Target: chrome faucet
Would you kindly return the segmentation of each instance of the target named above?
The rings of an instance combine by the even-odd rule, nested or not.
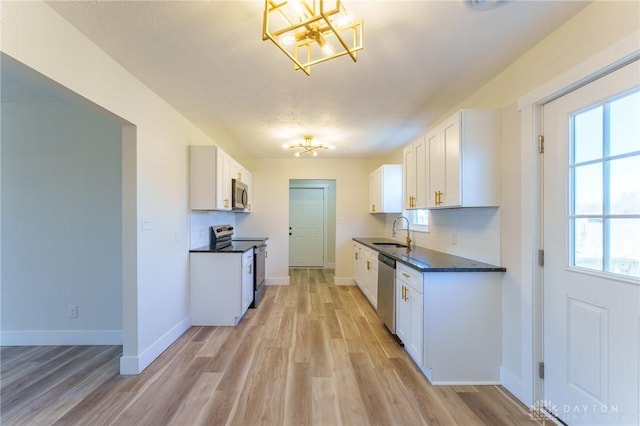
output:
[[[392,236],[395,237],[396,235],[396,224],[399,219],[403,219],[406,220],[407,224],[407,233],[406,237],[407,251],[411,251],[411,247],[412,241],[410,237],[410,224],[409,220],[405,217],[403,216],[399,216],[394,219],[392,227]]]

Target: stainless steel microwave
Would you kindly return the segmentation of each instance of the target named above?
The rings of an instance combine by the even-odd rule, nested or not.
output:
[[[232,179],[232,209],[237,210],[244,210],[249,208],[248,190],[248,186],[244,183],[237,179]]]

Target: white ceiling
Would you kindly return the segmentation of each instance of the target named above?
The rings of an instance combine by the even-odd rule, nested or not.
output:
[[[293,63],[270,42],[261,39],[263,1],[68,1],[48,4],[134,75],[217,141],[223,141],[248,157],[288,157],[292,154],[281,148],[282,142],[301,142],[303,134],[312,134],[316,142],[334,143],[338,149],[319,154],[324,157],[353,157],[382,156],[406,144],[561,24],[587,5],[582,1],[510,1],[492,10],[473,11],[458,0],[440,1],[368,1],[344,0],[349,13],[364,20],[364,48],[358,55],[358,63],[343,57],[313,67],[311,77],[293,69]]]

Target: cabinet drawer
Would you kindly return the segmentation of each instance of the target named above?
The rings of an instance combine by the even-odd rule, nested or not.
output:
[[[396,278],[401,281],[405,283],[420,293],[423,293],[423,274],[415,269],[408,267],[398,262],[396,265]]]

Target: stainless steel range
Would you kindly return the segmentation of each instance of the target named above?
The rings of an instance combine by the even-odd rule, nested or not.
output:
[[[266,271],[266,242],[267,238],[249,238],[245,237],[236,239],[233,239],[233,234],[234,228],[230,225],[216,225],[210,227],[210,249],[215,250],[221,250],[234,245],[234,243],[252,245],[254,254],[254,298],[250,308],[256,308],[265,293]]]
[[[216,225],[210,227],[210,249],[214,249],[217,250],[225,248],[232,245],[232,237],[234,228],[230,225]]]

